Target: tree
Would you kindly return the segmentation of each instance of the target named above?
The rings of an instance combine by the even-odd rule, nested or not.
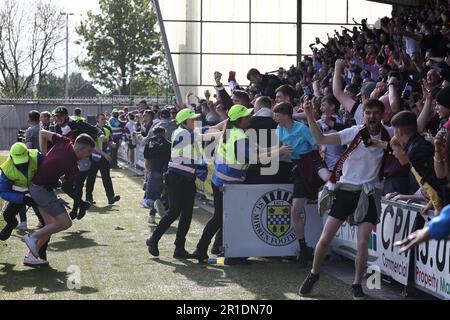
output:
[[[35,2],[28,0],[0,0],[0,88],[4,94],[13,97],[21,97],[25,96],[35,81],[40,79],[54,61],[55,50],[64,39],[64,22],[57,7],[48,2],[41,1]]]
[[[41,76],[41,80],[39,82],[37,86],[37,96],[41,98],[60,98],[64,96],[65,86],[65,81],[64,77],[57,76],[52,73],[46,73]],[[83,78],[82,73],[74,72],[69,75],[69,96],[71,96],[86,84],[90,83]]]
[[[59,77],[51,73],[49,74],[43,74],[37,86],[37,96],[41,98],[59,98],[64,96],[64,86],[65,84],[64,77]]]
[[[83,78],[82,74],[74,72],[70,74],[69,79],[69,96],[70,96],[86,84],[90,83],[89,82]]]
[[[82,67],[87,69],[91,78],[95,79],[96,83],[113,91],[118,89],[122,94],[130,92],[130,80],[141,78],[150,78],[158,73],[158,67],[163,60],[162,47],[159,32],[157,32],[157,19],[150,0],[99,0],[101,14],[96,15],[89,11],[87,20],[81,23],[77,30],[87,49],[87,57],[76,62]]]

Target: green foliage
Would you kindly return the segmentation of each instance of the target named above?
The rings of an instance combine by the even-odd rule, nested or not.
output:
[[[163,60],[162,46],[159,33],[157,29],[157,20],[156,15],[151,5],[151,0],[99,0],[101,14],[88,13],[88,19],[80,24],[76,31],[82,38],[82,42],[87,50],[87,57],[76,62],[82,67],[89,71],[89,75],[94,79],[96,83],[113,91],[118,91],[124,94],[129,94],[129,84],[135,79],[155,77],[161,67]]]
[[[47,73],[42,76],[40,81],[37,86],[37,96],[40,98],[60,98],[64,96],[65,92],[65,81],[64,77],[60,77],[55,75],[51,73]],[[70,96],[84,85],[88,83],[88,81],[84,79],[81,73],[74,72],[69,75],[69,96]]]
[[[59,98],[64,96],[64,77],[59,77],[53,74],[44,74],[41,78],[40,82],[37,86],[37,96],[41,98]]]

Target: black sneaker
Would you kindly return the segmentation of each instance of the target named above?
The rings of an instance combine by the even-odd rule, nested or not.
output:
[[[146,243],[148,247],[148,250],[151,255],[155,257],[158,257],[159,255],[158,243],[151,238],[149,238]]]
[[[75,220],[77,218],[77,214],[76,210],[72,210],[69,214],[70,218],[73,220]]]
[[[117,202],[120,201],[121,197],[119,195],[115,195],[112,199],[109,199],[108,204],[111,205],[112,205]]]
[[[77,217],[77,220],[82,220],[85,215],[87,210],[90,208],[91,204],[88,202],[82,202],[79,209]]]
[[[97,203],[92,199],[94,198],[86,198],[86,202],[91,203],[89,204],[94,205]]]
[[[206,263],[209,257],[206,252],[200,252],[197,248],[192,254],[194,259],[198,260],[199,263]]]
[[[178,259],[194,259],[197,257],[193,254],[191,254],[183,248],[176,248],[173,255],[173,258]]]
[[[354,284],[352,285],[353,299],[356,300],[363,300],[367,298],[367,296],[363,291],[361,284]]]
[[[316,282],[319,280],[320,276],[319,274],[315,275],[310,272],[306,279],[304,281],[302,285],[299,290],[299,295],[301,296],[305,296],[309,295],[312,291]]]

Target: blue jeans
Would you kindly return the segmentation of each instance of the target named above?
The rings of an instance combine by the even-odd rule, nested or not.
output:
[[[149,176],[148,177],[146,188],[145,198],[149,207],[151,208],[150,211],[150,215],[155,216],[156,212],[157,211],[153,208],[155,200],[159,199],[163,190],[164,185],[163,184],[163,173],[161,172],[155,171],[151,171]]]

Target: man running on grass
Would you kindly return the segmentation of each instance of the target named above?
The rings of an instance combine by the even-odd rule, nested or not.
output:
[[[381,122],[384,112],[384,104],[377,100],[366,100],[363,106],[365,125],[357,125],[337,133],[323,134],[314,119],[312,101],[307,101],[304,106],[312,135],[318,145],[348,145],[348,147],[337,163],[329,182],[337,185],[334,200],[320,239],[315,249],[313,268],[303,283],[299,291],[300,296],[309,296],[319,278],[320,268],[332,241],[341,226],[346,220],[353,225],[357,225],[357,258],[355,262],[355,276],[352,287],[354,299],[364,299],[366,296],[362,289],[361,283],[366,269],[368,256],[368,245],[372,228],[379,223],[381,210],[381,197],[383,186],[384,171],[390,139],[393,135],[393,129],[383,126]]]
[[[89,159],[95,146],[95,142],[88,134],[82,134],[76,139],[73,145],[69,139],[57,134],[43,130],[40,133],[40,145],[45,145],[49,142],[53,142],[53,147],[48,153],[42,164],[39,168],[30,185],[29,190],[32,197],[39,207],[46,225],[41,229],[32,235],[28,233],[22,238],[32,253],[37,259],[39,249],[50,237],[53,234],[66,230],[71,227],[72,221],[64,206],[58,199],[56,195],[53,191],[57,184],[59,179],[64,180],[71,180],[78,172],[77,160]]]

